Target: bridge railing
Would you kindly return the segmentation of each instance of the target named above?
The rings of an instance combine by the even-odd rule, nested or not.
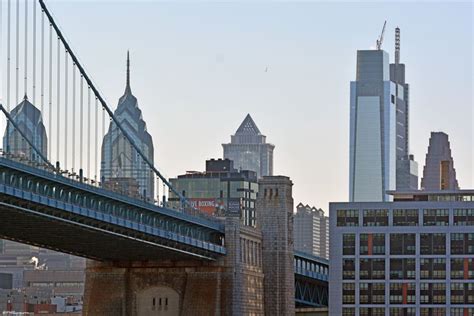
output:
[[[2,156],[17,161],[60,175],[66,178],[98,187],[163,207],[169,207],[167,200],[168,192],[173,192],[180,200],[178,212],[213,219],[206,214],[193,207],[180,192],[176,191],[154,164],[154,149],[144,121],[131,90],[128,70],[125,93],[119,102],[117,109],[113,111],[89,75],[66,39],[44,0],[14,0],[0,3],[0,27],[6,19],[6,28],[0,28],[0,66],[5,65],[0,73],[3,120],[0,124],[0,130],[4,129]]]

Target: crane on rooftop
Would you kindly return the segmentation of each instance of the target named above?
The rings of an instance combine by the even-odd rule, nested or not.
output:
[[[383,42],[385,30],[386,24],[387,21],[385,20],[382,30],[382,31],[379,37],[376,42],[376,44],[377,50],[381,50],[381,47]]]

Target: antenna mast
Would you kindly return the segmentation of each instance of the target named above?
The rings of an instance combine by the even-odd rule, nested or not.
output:
[[[400,62],[400,28],[398,27],[396,27],[395,32],[395,64],[397,64],[397,66]]]
[[[381,50],[381,47],[383,42],[385,30],[386,24],[386,20],[385,20],[382,31],[379,37],[376,42],[376,44],[377,50]]]

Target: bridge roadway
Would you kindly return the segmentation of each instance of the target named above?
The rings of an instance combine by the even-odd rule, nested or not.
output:
[[[0,157],[0,237],[12,240],[100,261],[121,261],[125,258],[130,261],[171,260],[214,260],[226,254],[224,243],[224,224],[216,219],[195,216],[168,209],[125,196],[15,161]],[[295,270],[295,301],[298,307],[314,307],[327,306],[328,274],[328,261],[324,259],[300,252],[295,252],[294,266]]]
[[[328,307],[328,284],[329,262],[328,260],[306,253],[295,251],[294,259],[295,275],[295,299],[296,307]]]
[[[1,157],[0,162],[0,237],[24,243],[30,244],[100,261],[117,261],[126,258],[132,261],[167,259],[194,259],[212,260],[227,253],[224,244],[224,225],[216,219],[198,217],[161,207],[70,179],[54,173]]]

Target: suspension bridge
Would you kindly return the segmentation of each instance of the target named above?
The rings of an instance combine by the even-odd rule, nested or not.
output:
[[[176,284],[168,297],[178,293],[178,309],[183,315],[190,290],[189,269],[209,275],[219,275],[218,281],[209,283],[212,288],[218,288],[225,278],[230,278],[233,291],[240,291],[241,298],[249,296],[247,287],[231,273],[222,277],[223,267],[239,268],[246,273],[239,277],[244,278],[252,273],[256,275],[250,282],[261,283],[263,279],[261,249],[261,237],[232,218],[216,218],[197,210],[178,192],[174,189],[154,164],[153,146],[130,86],[129,61],[127,57],[127,76],[125,92],[114,112],[95,85],[62,33],[44,0],[8,0],[0,2],[0,69],[1,109],[0,130],[4,131],[0,160],[0,237],[95,260],[88,268],[86,301],[92,306],[100,304],[87,296],[96,298],[98,293],[123,299],[131,295],[121,282],[117,287],[124,289],[120,295],[97,285],[96,278],[102,280],[117,273],[116,279],[131,285],[134,281],[116,269],[161,269],[159,282],[168,286],[150,294],[142,287],[145,294],[133,300],[133,304],[118,308],[125,315],[144,315],[149,312],[138,302],[152,294],[154,300],[142,304],[158,310],[155,296],[174,286],[166,277],[173,276],[179,281],[184,273],[179,269],[186,267],[186,286]],[[303,306],[327,306],[327,261],[298,253],[290,262],[296,283],[296,303]],[[166,200],[170,191],[179,198],[179,207],[171,209]],[[117,311],[90,307],[88,315],[115,314]],[[253,298],[255,311],[263,310],[256,293]],[[238,302],[228,302],[236,315]],[[198,282],[193,291],[203,291]],[[219,297],[229,295],[223,290],[219,290]],[[215,311],[225,307],[212,306]]]

